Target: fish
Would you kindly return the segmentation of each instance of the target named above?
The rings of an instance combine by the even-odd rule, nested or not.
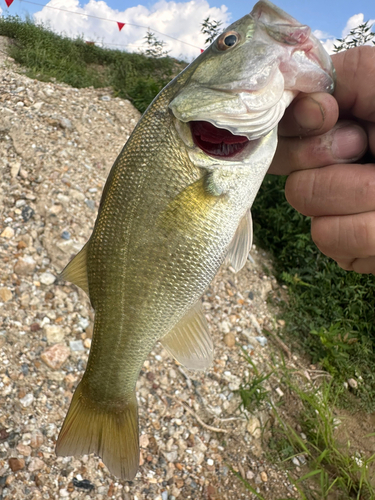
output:
[[[212,364],[214,350],[207,321],[202,311],[201,297],[226,258],[237,272],[244,266],[252,244],[251,206],[274,155],[277,144],[277,126],[286,108],[299,92],[334,91],[334,70],[329,56],[307,26],[300,23],[267,0],[262,0],[255,4],[251,13],[230,25],[212,44],[161,91],[147,109],[115,161],[104,187],[98,214],[92,234],[83,248],[62,272],[62,278],[82,288],[88,295],[95,313],[93,337],[86,370],[75,391],[56,443],[56,455],[65,456],[97,453],[113,475],[131,481],[139,469],[139,439],[136,383],[144,362],[157,341],[181,364],[189,369],[206,370]]]

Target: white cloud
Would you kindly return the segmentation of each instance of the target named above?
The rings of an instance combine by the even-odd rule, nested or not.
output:
[[[321,31],[322,30],[317,30],[313,31],[313,33],[321,42],[326,51],[330,54],[332,54],[336,38],[329,34],[329,33]]]
[[[163,33],[187,43],[185,44],[156,33],[157,38],[166,42],[165,50],[170,50],[169,55],[188,60],[194,59],[200,52],[200,48],[204,48],[205,37],[200,31],[202,21],[209,16],[213,19],[222,21],[224,25],[229,23],[230,15],[223,4],[220,8],[210,7],[206,0],[191,0],[184,3],[164,0],[148,6],[139,5],[120,11],[111,8],[102,0],[91,0],[81,8],[78,0],[51,0],[41,11],[34,14],[36,22],[42,22],[57,32],[62,32],[72,37],[83,36],[85,40],[102,42],[112,48],[123,48],[129,51],[136,51],[143,46],[146,29],[133,26],[131,24],[139,25]],[[89,15],[114,21],[125,22],[125,26],[120,33],[116,22],[88,17]],[[52,9],[47,7],[72,11],[84,15],[79,15]]]
[[[320,30],[315,30],[313,33],[322,43],[325,48],[329,54],[333,54],[334,44],[338,45],[337,38],[327,33]],[[363,13],[359,13],[350,17],[347,22],[341,34],[341,38],[345,38],[349,34],[351,30],[364,23],[365,21]],[[375,19],[369,19],[369,25],[371,26],[375,23]],[[373,43],[368,42],[369,46]],[[373,30],[375,29],[373,25]]]
[[[364,15],[361,13],[353,15],[349,18],[345,27],[342,32],[342,37],[344,37],[348,35],[352,29],[356,28],[359,25],[364,23]]]

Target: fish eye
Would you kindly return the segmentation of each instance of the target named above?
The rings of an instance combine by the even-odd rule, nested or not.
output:
[[[219,38],[217,42],[217,47],[221,50],[223,51],[228,49],[236,45],[240,39],[240,36],[237,32],[233,31],[228,31],[230,32],[223,33]]]

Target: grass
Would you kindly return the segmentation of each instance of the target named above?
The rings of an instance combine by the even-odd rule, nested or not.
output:
[[[30,20],[24,21],[16,16],[0,17],[0,35],[8,37],[12,40],[9,54],[18,63],[26,68],[26,74],[32,78],[37,78],[44,81],[55,81],[62,82],[77,88],[88,87],[112,87],[116,96],[129,99],[139,111],[144,112],[148,105],[161,89],[169,82],[171,78],[185,67],[187,63],[179,62],[169,57],[151,58],[143,54],[129,53],[118,50],[105,49],[96,45],[86,44],[82,38],[72,39],[55,33],[44,25],[36,25]]]
[[[273,372],[262,375],[253,362],[251,358],[243,348],[242,351],[242,355],[247,362],[251,365],[252,371],[249,375],[247,380],[240,387],[238,391],[234,391],[241,397],[241,408],[250,412],[259,409],[263,406],[269,395],[269,391],[263,386],[263,382],[269,379]]]
[[[282,304],[282,318],[286,321],[285,334],[309,355],[312,363],[320,363],[334,378],[334,383],[339,386],[350,377],[361,381],[356,394],[362,407],[371,412],[375,409],[375,278],[371,275],[360,275],[340,269],[335,262],[321,254],[310,238],[310,219],[296,212],[285,200],[284,191],[285,178],[271,176],[267,176],[254,203],[253,212],[256,240],[258,245],[271,251],[274,258],[275,273],[278,280],[288,288],[288,301]],[[347,404],[347,400],[341,398],[342,404]]]
[[[341,426],[346,424],[338,419],[336,413],[336,404],[340,396],[339,391],[333,383],[324,381],[319,387],[314,387],[312,383],[297,384],[295,373],[282,364],[281,369],[274,368],[265,375],[253,371],[254,384],[259,388],[260,379],[266,380],[274,374],[282,381],[283,389],[287,395],[279,405],[275,405],[269,395],[264,389],[259,392],[263,394],[262,404],[270,406],[274,421],[264,445],[269,460],[282,465],[288,473],[289,480],[295,487],[299,500],[375,500],[375,492],[372,480],[375,462],[375,454],[368,456],[358,452],[348,439],[343,441]],[[245,388],[240,392],[243,408],[259,407],[259,398],[251,389],[246,393]],[[233,471],[251,493],[259,500],[263,500],[263,496],[247,481]],[[299,472],[295,466],[299,462]]]

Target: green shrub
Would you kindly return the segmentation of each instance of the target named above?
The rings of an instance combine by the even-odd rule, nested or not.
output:
[[[310,355],[312,362],[320,362],[340,382],[348,378],[362,376],[363,380],[359,387],[358,394],[362,395],[367,407],[375,407],[375,323],[375,277],[371,275],[361,275],[343,270],[332,260],[320,253],[310,237],[310,219],[296,212],[287,202],[284,195],[285,178],[267,175],[253,206],[253,214],[256,240],[260,246],[271,251],[275,259],[275,269],[277,277],[281,282],[287,285],[289,298],[283,316],[286,321],[286,332],[294,335]]]

